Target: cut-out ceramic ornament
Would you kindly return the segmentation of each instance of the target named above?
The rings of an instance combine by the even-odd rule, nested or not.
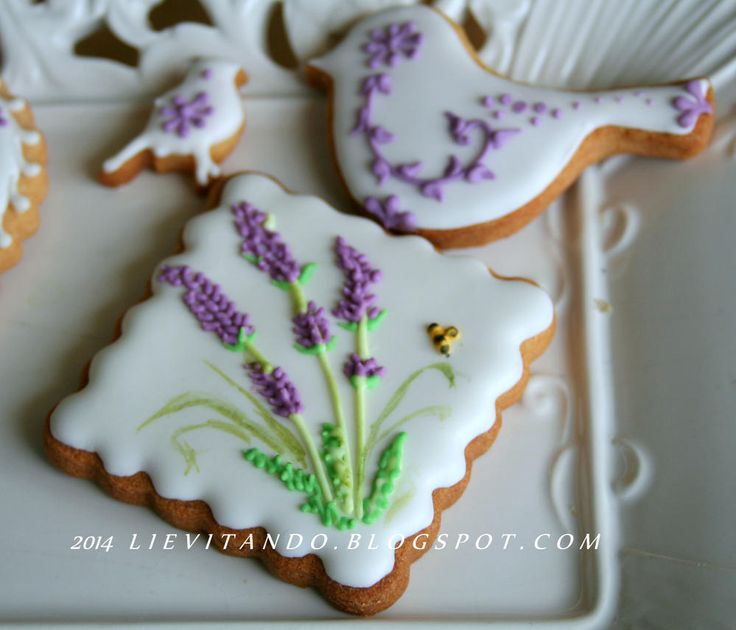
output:
[[[45,139],[35,125],[30,105],[24,99],[12,96],[0,80],[0,271],[4,271],[17,263],[22,255],[22,242],[36,231],[40,223],[39,206],[47,194],[46,153]]]
[[[460,27],[435,9],[421,5],[381,11],[358,22],[333,51],[308,63],[307,74],[312,81],[329,86],[331,136],[337,165],[348,190],[364,211],[392,231],[421,233],[440,247],[477,245],[509,235],[530,221],[570,184],[586,166],[619,152],[682,159],[696,154],[708,144],[714,121],[713,91],[707,79],[694,79],[678,84],[594,92],[573,92],[534,87],[500,77],[478,60]]]
[[[197,185],[202,188],[221,175],[219,164],[231,153],[245,128],[245,117],[238,89],[247,82],[247,76],[237,63],[216,59],[201,59],[193,63],[185,79],[178,86],[156,98],[146,128],[116,154],[103,163],[100,179],[106,185],[119,186],[135,178],[144,167],[151,166],[158,172],[193,171]]]
[[[153,295],[124,316],[121,337],[93,360],[85,388],[63,401],[52,414],[46,432],[46,449],[53,461],[71,475],[94,478],[117,499],[150,505],[174,526],[215,534],[214,544],[223,547],[225,534],[233,534],[226,552],[259,557],[273,574],[290,583],[316,587],[336,607],[355,614],[372,614],[391,605],[407,587],[410,567],[437,534],[441,512],[462,494],[473,460],[490,446],[500,426],[500,411],[519,399],[526,382],[528,365],[549,343],[555,322],[549,296],[528,281],[498,279],[477,259],[441,256],[424,238],[389,236],[371,221],[338,213],[318,198],[289,194],[275,181],[259,174],[239,174],[225,181],[216,208],[190,221],[184,233],[184,252],[163,262],[152,277]],[[441,352],[427,332],[432,322],[451,322],[456,338],[450,357]],[[426,533],[426,547],[407,542],[395,552],[392,544]],[[349,540],[358,533],[363,543],[349,550]],[[264,543],[265,531],[276,541],[274,550]]]

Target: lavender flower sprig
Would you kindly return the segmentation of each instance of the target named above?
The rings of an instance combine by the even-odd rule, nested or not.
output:
[[[382,320],[386,313],[375,305],[376,296],[372,292],[372,288],[382,277],[381,271],[373,267],[366,256],[348,244],[344,238],[338,237],[335,243],[336,264],[343,270],[345,280],[341,293],[342,297],[333,310],[333,315],[342,321],[341,326],[356,333],[356,350],[344,365],[344,373],[353,386],[355,392],[356,460],[356,470],[354,486],[354,507],[356,517],[360,519],[363,515],[363,496],[366,460],[365,445],[365,397],[367,388],[377,385],[384,370],[370,354],[368,338],[368,332],[376,327]]]
[[[287,244],[283,240],[280,234],[268,228],[269,216],[248,202],[244,201],[232,205],[231,209],[234,216],[236,229],[242,238],[241,251],[245,258],[261,270],[267,272],[274,283],[283,288],[288,288],[288,285],[298,282],[304,284],[309,279],[304,277],[313,271],[314,266],[300,267]]]
[[[372,268],[366,256],[349,245],[343,237],[337,237],[335,249],[337,263],[344,273],[345,281],[342,291],[342,297],[332,311],[333,315],[341,321],[340,325],[349,330],[357,330],[358,325],[363,319],[367,320],[368,329],[371,330],[376,327],[387,313],[374,305],[376,297],[371,291],[371,287],[381,279],[382,275],[380,270]]]
[[[189,310],[199,322],[202,329],[209,332],[214,332],[224,344],[234,345],[238,343],[244,333],[250,339],[255,333],[255,327],[251,324],[249,315],[238,311],[234,304],[222,291],[220,286],[209,279],[203,273],[194,271],[188,265],[172,266],[167,265],[162,268],[158,278],[159,282],[164,282],[176,287],[184,287],[186,290],[182,298]]]
[[[267,402],[274,414],[286,418],[303,411],[303,405],[300,395],[284,370],[280,367],[274,368],[270,371],[266,370],[260,362],[254,361],[249,363],[244,366],[256,390]]]
[[[205,331],[213,331],[229,349],[247,352],[254,360],[245,365],[257,393],[264,398],[275,415],[291,420],[299,432],[327,501],[332,501],[332,494],[322,461],[301,415],[303,404],[296,388],[282,368],[273,366],[253,344],[255,331],[248,314],[238,311],[233,302],[222,291],[219,285],[210,280],[207,276],[184,265],[163,267],[158,277],[159,281],[186,289],[183,301]]]
[[[273,229],[273,222],[267,214],[245,200],[231,205],[235,227],[242,239],[241,252],[248,261],[269,275],[273,284],[290,293],[294,307],[293,329],[296,339],[295,348],[303,353],[315,355],[319,362],[328,388],[340,439],[347,445],[346,422],[338,387],[326,354],[334,345],[336,338],[331,334],[329,322],[323,309],[312,301],[307,302],[302,287],[308,282],[317,267],[313,262],[301,266],[280,234]],[[341,494],[340,505],[345,511],[352,512],[352,466],[348,447],[344,466],[339,468],[344,473],[335,483],[335,487],[349,488],[350,492]]]
[[[301,414],[303,407],[300,395],[284,370],[280,367],[276,367],[269,371],[257,361],[244,365],[255,389],[268,403],[272,410],[276,415],[290,419],[296,427],[303,441],[313,465],[315,472],[323,493],[328,502],[333,500],[331,488],[321,459],[304,420]]]
[[[293,331],[297,341],[294,347],[302,353],[311,354],[318,354],[331,349],[334,345],[336,339],[331,333],[329,321],[326,316],[324,308],[318,306],[311,299],[303,312],[297,314],[293,319]]]

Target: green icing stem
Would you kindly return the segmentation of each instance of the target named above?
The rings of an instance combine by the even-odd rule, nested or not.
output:
[[[323,463],[320,457],[302,416],[298,414],[293,414],[289,417],[296,427],[303,441],[320,485],[323,495],[328,501],[332,501],[333,497],[330,485],[324,470]]]
[[[401,474],[404,444],[407,438],[407,432],[400,432],[394,438],[381,455],[378,468],[373,480],[371,493],[365,500],[363,522],[367,524],[374,523],[385,512],[389,505],[389,499],[395,488],[396,482]]]
[[[365,434],[365,399],[366,385],[365,378],[359,377],[354,379],[355,399],[356,448],[356,457],[357,467],[354,488],[354,505],[356,518],[362,519],[363,514],[363,490],[365,475],[365,458],[364,454]],[[367,317],[364,315],[358,324],[357,331],[357,353],[361,359],[369,359],[369,350]]]
[[[314,354],[318,360],[328,387],[331,403],[337,426],[341,434],[345,448],[347,477],[344,481],[348,486],[352,484],[352,464],[346,429],[346,420],[337,384],[325,351]],[[293,301],[294,310],[296,314],[305,312],[307,308],[307,301],[302,288],[303,280],[298,281],[290,284],[290,291]],[[313,273],[315,265],[305,265],[304,272],[304,277],[308,280]],[[342,500],[341,507],[348,512],[352,512],[352,506],[349,501]],[[329,350],[332,344],[328,344],[324,350]]]
[[[340,432],[345,460],[345,478],[341,482],[348,487],[353,484],[352,465],[352,461],[347,434],[346,420],[341,400],[339,393],[338,386],[328,360],[326,353],[321,353],[317,355],[323,374],[328,386],[332,405],[336,418],[338,431]],[[349,495],[341,501],[341,506],[347,513],[352,513],[355,505],[352,499]]]
[[[256,347],[254,344],[246,340],[244,344],[244,350],[250,354],[261,366],[265,374],[269,374],[273,371],[274,367],[266,358]]]
[[[355,384],[355,412],[356,434],[356,458],[357,464],[356,477],[354,487],[354,502],[355,516],[360,520],[363,515],[363,489],[365,474],[365,460],[363,452],[363,447],[365,439],[365,393],[366,389],[365,385],[364,378],[358,377]]]
[[[296,314],[302,313],[306,311],[307,305],[306,298],[299,282],[290,283],[289,287],[290,291],[294,304],[294,309]]]

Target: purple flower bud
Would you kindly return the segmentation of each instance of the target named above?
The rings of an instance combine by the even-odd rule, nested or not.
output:
[[[267,272],[273,280],[293,283],[298,279],[301,271],[288,246],[283,240],[278,232],[271,231],[264,226],[268,216],[248,202],[240,202],[230,206],[235,218],[235,225],[238,232],[243,238],[241,251],[248,256],[253,258],[253,264],[259,269]]]
[[[248,314],[239,312],[232,301],[223,293],[219,285],[213,282],[200,272],[196,272],[186,265],[181,266],[164,266],[159,275],[158,280],[176,287],[184,287],[186,291],[183,296],[183,300],[192,314],[197,318],[203,330],[214,332],[224,344],[237,344],[241,328],[247,336],[255,332]]]
[[[8,122],[6,118],[5,119],[5,114],[2,108],[0,108],[0,127],[6,126]]]
[[[352,353],[344,365],[343,370],[345,376],[349,379],[355,376],[363,377],[382,376],[385,374],[385,367],[378,365],[375,358],[361,359],[357,353]]]
[[[274,414],[287,418],[292,415],[301,413],[303,406],[298,392],[286,373],[281,367],[276,367],[269,373],[265,373],[260,363],[252,361],[244,366],[254,386],[255,391],[263,397],[267,402]]]
[[[320,345],[327,345],[332,339],[329,322],[326,316],[324,308],[317,306],[313,301],[309,301],[306,311],[295,316],[293,320],[294,325],[292,329],[300,346],[308,349]]]

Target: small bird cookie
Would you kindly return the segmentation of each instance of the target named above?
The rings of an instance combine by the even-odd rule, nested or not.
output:
[[[245,119],[239,89],[247,80],[247,75],[237,64],[222,60],[202,59],[193,63],[185,79],[177,86],[157,98],[145,129],[118,153],[104,162],[100,176],[101,182],[109,186],[119,186],[135,178],[141,169],[151,165],[158,173],[181,170],[194,172],[197,185],[203,187],[221,174],[218,165],[228,156],[244,131]]]
[[[39,205],[47,194],[46,151],[44,138],[35,126],[30,105],[23,99],[12,96],[0,81],[0,272],[13,266],[20,260],[22,253],[22,241],[32,235],[39,226]]]
[[[311,81],[328,86],[331,102],[331,135],[337,164],[347,189],[365,212],[395,232],[418,232],[440,247],[477,245],[509,235],[533,219],[574,181],[585,167],[616,153],[632,153],[670,158],[688,158],[706,147],[715,121],[712,85],[705,79],[694,79],[678,84],[594,92],[572,92],[535,87],[500,77],[480,62],[460,27],[435,9],[419,5],[378,12],[358,22],[334,50],[310,62],[306,71]]]

